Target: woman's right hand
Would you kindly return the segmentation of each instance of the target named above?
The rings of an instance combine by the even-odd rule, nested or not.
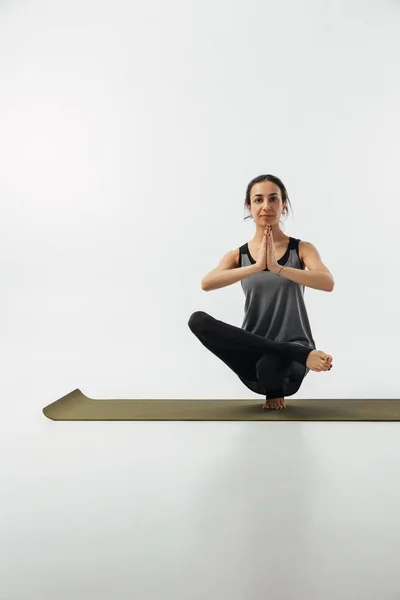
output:
[[[258,256],[256,262],[257,267],[261,271],[265,270],[267,267],[267,227],[269,226],[266,226],[264,232],[263,239],[258,251]]]

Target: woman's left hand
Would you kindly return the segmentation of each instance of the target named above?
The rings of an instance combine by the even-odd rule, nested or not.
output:
[[[275,249],[273,241],[272,232],[270,225],[266,225],[267,239],[267,267],[271,272],[275,272],[280,269],[280,265],[278,263],[276,259]]]

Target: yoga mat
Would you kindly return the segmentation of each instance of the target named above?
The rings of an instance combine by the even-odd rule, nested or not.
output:
[[[249,400],[215,399],[148,399],[144,400],[126,399],[94,399],[86,397],[78,388],[42,409],[44,415],[53,420],[110,420],[123,421],[130,420],[161,421],[289,421],[400,421],[400,399],[286,399],[287,408],[280,410],[262,410],[263,398]]]

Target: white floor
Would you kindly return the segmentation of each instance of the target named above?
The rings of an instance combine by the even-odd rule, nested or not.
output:
[[[1,527],[0,598],[6,600],[214,600],[394,600],[400,598],[400,518],[400,423],[90,423],[53,422],[39,416],[34,427],[20,419],[1,433]]]

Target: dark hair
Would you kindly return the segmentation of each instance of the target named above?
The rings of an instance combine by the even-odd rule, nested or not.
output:
[[[256,184],[265,181],[270,181],[278,186],[280,189],[282,197],[282,203],[287,202],[291,206],[287,191],[284,185],[281,180],[277,177],[271,174],[261,175],[251,180],[247,187],[244,207],[251,207],[251,202],[250,195],[252,187]],[[251,218],[251,215],[248,215],[244,220]],[[285,213],[287,214],[288,210],[287,207]]]

